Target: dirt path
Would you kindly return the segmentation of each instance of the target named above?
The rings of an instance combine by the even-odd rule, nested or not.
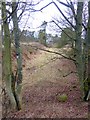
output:
[[[47,52],[41,51],[40,50],[30,55],[29,48],[26,49],[28,50],[23,50],[23,93],[22,91],[23,99],[23,107],[21,111],[8,115],[10,116],[19,118],[23,117],[21,118],[87,118],[88,116],[88,103],[82,101],[80,92],[80,88],[79,84],[78,79],[75,73],[76,69],[74,63],[70,60],[65,59],[58,55],[52,54]],[[67,101],[65,102],[59,102],[57,99],[57,95],[65,93],[68,97]],[[56,49],[52,49],[54,50],[56,51]],[[51,48],[49,48],[50,49],[51,51]]]

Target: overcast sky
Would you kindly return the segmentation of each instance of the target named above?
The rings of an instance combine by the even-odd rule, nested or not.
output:
[[[29,16],[24,16],[20,23],[20,26],[23,26],[21,27],[20,27],[23,31],[23,28],[26,29],[31,30],[35,30],[36,31],[40,29],[41,28],[36,28],[39,27],[42,23],[44,21],[48,22],[52,20],[53,17],[62,17],[60,13],[57,9],[54,4],[52,4],[50,5],[44,9],[43,8],[42,12],[39,12],[31,13],[29,19],[28,18],[28,17]],[[48,4],[48,3],[52,1],[50,0],[42,0],[42,2],[34,8],[37,9],[37,10]],[[66,7],[62,5],[57,2],[57,6],[59,4],[60,9],[65,13]],[[51,31],[52,28],[50,28],[50,24],[48,24],[47,27],[47,33],[52,33],[52,29]],[[27,21],[27,18],[28,20],[27,25],[24,26],[25,22],[26,19]],[[67,0],[61,0],[60,1],[64,2]],[[36,0],[35,1],[36,3]]]
[[[55,6],[56,5],[52,4],[50,5],[44,9],[43,8],[42,12],[38,12],[30,13],[30,14],[29,18],[28,15],[24,15],[22,19],[19,24],[21,30],[27,30],[25,29],[32,31],[30,30],[34,31],[37,31],[41,28],[38,28],[43,22],[44,21],[48,22],[52,20],[53,16],[54,17],[58,18],[56,17],[62,17],[62,16]],[[38,5],[34,8],[38,10],[41,8],[51,2],[53,0],[42,0],[39,5]],[[51,25],[52,24],[48,23],[46,31],[48,32],[46,33],[55,33],[55,32],[51,26]],[[66,15],[65,9],[66,10],[67,10],[67,6],[66,8],[65,6],[60,4],[57,2],[57,4],[64,13]],[[30,0],[20,0],[23,1],[28,2],[32,0]],[[65,2],[67,1],[65,0],[61,0],[59,1]],[[82,1],[90,1],[88,0],[79,0]],[[40,0],[33,0],[34,1],[36,2]],[[78,1],[76,0],[71,0],[72,1]],[[55,0],[54,0],[55,2],[57,1]],[[29,14],[29,12],[26,13]],[[53,26],[54,28],[54,23]],[[68,2],[69,0],[67,0]],[[1,26],[0,28],[1,30]]]
[[[28,18],[29,12],[25,12],[26,15],[24,15],[19,23],[20,29],[23,30],[27,30],[25,29],[32,31],[30,30],[37,31],[41,28],[38,28],[43,22],[44,21],[48,22],[52,20],[53,17],[61,16],[61,15],[57,9],[54,4],[52,4],[50,5],[44,9],[43,8],[42,12],[38,12],[30,13],[30,15]],[[52,1],[52,0],[43,0],[39,3],[41,4],[39,4],[34,8],[38,10]],[[52,33],[52,27],[51,29],[50,24],[48,24],[47,27],[47,33]],[[59,4],[60,9],[64,12],[64,11],[66,7],[64,7],[64,6]],[[20,0],[24,2],[24,1],[27,2],[32,1],[30,0]],[[39,0],[32,0],[36,2],[35,3],[38,1],[41,1]],[[59,0],[64,2],[67,0]],[[6,0],[10,2],[13,0]],[[12,27],[12,23],[11,26],[9,27]],[[0,16],[1,18],[1,13]],[[0,28],[1,30],[1,25]],[[5,0],[1,0],[3,1]],[[54,0],[55,1],[57,0]]]
[[[41,28],[38,28],[43,22],[44,21],[48,22],[52,20],[53,16],[54,17],[58,18],[56,17],[61,17],[63,18],[59,11],[57,9],[54,4],[52,4],[50,5],[44,9],[43,8],[42,12],[38,12],[30,13],[28,11],[26,12],[25,13],[22,18],[20,22],[19,23],[20,29],[23,30],[27,30],[25,29],[32,31],[30,30],[34,31],[37,31]],[[52,1],[52,0],[43,0],[39,3],[41,4],[39,4],[34,8],[38,10],[46,5]],[[59,4],[57,1],[57,4],[63,12],[65,14],[66,14],[65,11],[66,9],[67,11],[67,7],[63,6],[65,5]],[[48,32],[46,33],[53,33],[55,32],[51,29],[53,28],[49,26],[52,24],[48,23],[46,31]],[[28,2],[32,0],[30,0],[20,0],[23,1]],[[40,0],[33,0],[34,1],[35,1],[35,4],[37,1],[41,1]],[[65,0],[61,0],[59,1],[66,2],[66,0]],[[56,0],[53,0],[54,1],[56,2]],[[73,0],[72,0],[70,1],[75,1]],[[29,17],[27,16],[30,15]]]

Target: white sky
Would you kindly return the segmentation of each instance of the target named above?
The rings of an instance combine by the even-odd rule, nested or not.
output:
[[[62,17],[62,16],[55,6],[56,5],[53,4],[49,5],[49,6],[42,10],[42,12],[38,12],[30,13],[30,14],[29,18],[28,15],[24,15],[19,24],[21,30],[38,31],[40,28],[37,29],[37,27],[39,27],[43,22],[44,21],[48,22],[52,20],[52,17]],[[51,2],[53,0],[42,0],[39,5],[38,5],[34,8],[38,10],[41,8]],[[65,6],[60,4],[54,0],[63,12],[66,13],[63,11],[65,11],[67,7],[65,7]],[[53,33],[54,31],[53,32],[52,27],[51,29],[49,23],[46,30],[48,34],[49,33]],[[32,0],[21,0],[22,1],[28,2]],[[40,0],[33,0],[35,3]],[[61,0],[59,1],[66,2],[66,0],[65,0]],[[9,2],[13,0],[8,0]],[[24,13],[27,14],[25,13],[29,14],[29,12]],[[12,27],[12,24],[11,25]]]
[[[33,30],[37,31],[39,29],[32,29],[35,28],[39,27],[42,23],[44,21],[48,22],[52,20],[52,16],[53,17],[57,16],[55,17],[61,16],[60,12],[58,11],[54,4],[49,5],[47,8],[46,8],[41,11],[43,12],[39,12],[31,13],[31,16],[29,18],[28,23],[25,27],[25,29],[31,30]],[[48,3],[52,1],[50,0],[43,0],[40,4],[35,7],[36,10],[37,8],[37,10],[48,4]],[[63,11],[68,7],[65,7],[65,6],[58,3],[57,2],[57,6],[59,4],[60,9]],[[25,21],[27,18],[26,17],[28,17],[29,16],[25,16],[25,19],[24,17],[21,22],[23,24],[20,26],[24,26]],[[52,33],[51,28],[49,31],[49,27],[47,27],[47,31],[48,33]],[[64,2],[67,0],[62,0],[60,1]],[[20,28],[23,29],[23,28],[24,27]],[[36,3],[36,0],[35,1]],[[29,26],[29,29],[28,28]]]
[[[39,27],[43,22],[44,21],[48,22],[52,20],[52,17],[62,17],[62,16],[55,6],[56,5],[52,4],[50,5],[44,9],[43,8],[42,12],[38,12],[30,13],[30,14],[29,18],[27,15],[24,15],[23,19],[20,21],[19,25],[21,30],[24,30],[22,29],[26,30],[26,29],[31,31],[32,30],[38,31],[40,28],[38,30],[37,27]],[[37,10],[41,8],[51,2],[53,0],[42,0],[40,4],[35,7],[36,10],[37,8]],[[68,8],[64,6],[65,5],[60,4],[57,2],[57,4],[64,13],[66,12],[64,11]],[[49,24],[48,23],[47,29],[47,33],[51,33],[55,31],[52,30],[52,27],[51,29]],[[20,0],[23,1],[28,2],[32,0],[30,0]],[[35,1],[35,3],[40,0],[34,0],[32,1]],[[66,0],[65,0],[61,0],[59,1],[66,2]],[[28,11],[27,14],[29,14]],[[26,20],[27,21],[27,25],[26,22]],[[55,1],[56,3],[56,0],[54,0]],[[70,0],[73,1],[75,0]],[[11,0],[7,0],[9,1]],[[28,19],[28,22],[27,20]]]
[[[19,26],[20,24],[20,29],[23,30],[23,29],[26,30],[26,29],[31,31],[32,30],[38,31],[36,30],[38,30],[37,27],[38,27],[44,22],[42,21],[47,21],[48,22],[52,20],[52,17],[59,16],[60,16],[60,14],[58,10],[57,9],[54,4],[52,4],[50,5],[44,9],[43,8],[42,12],[38,12],[30,13],[30,15],[29,20],[28,18],[28,15],[25,15],[21,21],[20,20]],[[48,3],[52,1],[53,0],[42,0],[39,5],[38,5],[34,8],[37,9],[37,10],[48,4]],[[47,28],[47,32],[51,32],[52,34],[52,31],[48,29],[50,28],[48,26]],[[60,9],[64,10],[64,5],[63,7],[61,4]],[[25,2],[23,1],[28,2],[29,2],[29,0],[21,0],[21,1]],[[40,0],[32,0],[36,2],[35,3]],[[6,0],[10,2],[13,0]],[[60,0],[64,2],[65,1],[67,0]],[[11,24],[10,28],[12,26],[12,22]],[[28,11],[27,14],[29,14]],[[26,25],[26,21],[27,21],[27,23]],[[1,13],[0,16],[1,18]],[[1,30],[1,25],[0,28]],[[5,0],[1,0],[3,1]],[[26,20],[28,19],[28,20],[29,21]],[[34,28],[36,29],[33,29]]]

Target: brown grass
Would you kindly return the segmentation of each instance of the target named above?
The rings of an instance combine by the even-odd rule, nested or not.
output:
[[[60,56],[41,51],[34,51],[34,53],[30,54],[29,52],[29,48],[26,49],[26,47],[22,46],[23,50],[23,88],[22,93],[23,99],[23,107],[21,111],[13,113],[11,113],[7,116],[18,118],[87,118],[88,116],[88,103],[82,101],[78,77],[77,77],[75,73],[74,73],[76,70],[75,64],[70,60],[65,59]],[[59,94],[63,94],[63,93],[67,94],[68,98],[66,102],[59,102],[57,99],[57,95]],[[58,51],[58,49],[54,48],[48,48],[48,49],[56,51]],[[59,51],[63,52],[63,49],[59,50]],[[67,75],[67,74],[71,72],[73,72],[71,74]],[[62,77],[65,76],[67,77]]]

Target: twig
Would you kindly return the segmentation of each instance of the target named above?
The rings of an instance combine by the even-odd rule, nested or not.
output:
[[[71,72],[65,75],[63,75],[63,77],[67,77],[69,75],[73,73],[78,73],[76,72],[71,71]]]

